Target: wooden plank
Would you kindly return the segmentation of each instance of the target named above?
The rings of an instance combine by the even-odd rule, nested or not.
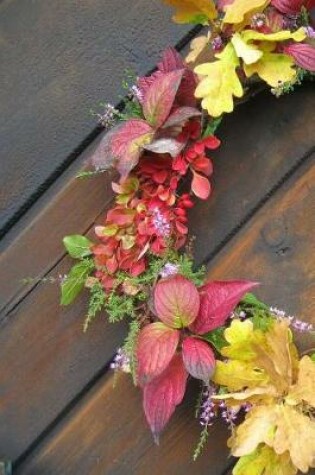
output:
[[[207,449],[195,466],[191,461],[191,448],[197,431],[193,421],[193,401],[190,395],[174,418],[162,439],[161,448],[157,449],[153,446],[141,412],[140,396],[123,375],[115,389],[111,390],[112,377],[106,375],[91,392],[80,403],[17,469],[16,475],[36,475],[44,472],[65,475],[104,474],[152,474],[169,473],[179,475],[192,471],[197,474],[218,475],[227,467],[224,430],[221,426],[215,427]],[[308,161],[279,190],[209,265],[209,275],[212,280],[239,277],[261,280],[264,285],[256,292],[269,303],[283,308],[315,323],[314,280],[314,235],[315,167]]]
[[[0,356],[3,368],[1,376],[2,400],[2,413],[0,417],[0,445],[9,459],[16,459],[26,449],[88,383],[97,374],[102,370],[123,337],[122,327],[107,325],[102,318],[84,338],[81,334],[84,298],[71,308],[62,311],[59,306],[57,285],[33,287],[21,302],[4,313],[0,333]],[[88,186],[78,182],[56,196],[56,202],[48,204],[47,213],[43,211],[24,234],[12,244],[11,259],[4,255],[3,280],[8,280],[6,270],[11,268],[15,270],[17,277],[27,276],[40,271],[40,266],[51,269],[50,275],[55,276],[66,273],[71,264],[69,259],[63,259],[59,240],[66,226],[67,232],[84,231],[89,221],[88,213],[90,208],[92,221],[96,212],[92,199],[87,198],[88,204],[83,213],[84,228],[76,227],[82,217],[76,209],[77,204],[85,201],[85,194],[80,195],[77,187],[84,186],[84,193],[88,193]],[[311,112],[307,105],[312,98],[310,88],[304,87],[298,94],[299,99],[294,105],[300,113],[302,125],[291,120],[291,96],[285,98],[279,103],[286,111],[285,115],[292,126],[291,136],[285,131],[277,136],[280,142],[288,141],[296,152],[295,159],[287,160],[286,156],[276,160],[279,168],[274,168],[274,158],[267,142],[264,155],[257,156],[257,161],[264,162],[264,172],[272,181],[275,173],[279,179],[300,160],[298,153],[307,153],[310,146],[308,127]],[[219,194],[226,208],[233,205],[239,217],[244,218],[242,192],[236,187],[235,176],[230,174],[229,163],[234,160],[234,149],[224,156],[226,165],[222,169],[212,207],[217,205]],[[231,227],[222,234],[219,223],[215,224],[217,235],[209,224],[205,233],[203,216],[199,213],[199,221],[194,220],[193,234],[202,237],[209,253],[214,251],[224,237],[233,231],[235,220],[231,222]],[[266,105],[260,101],[258,108],[255,100],[236,112],[227,132],[227,139],[237,125],[244,107],[260,116]],[[242,165],[247,171],[247,181],[251,180],[257,165],[251,155],[243,157]],[[251,185],[251,210],[263,199],[265,190]],[[102,182],[93,182],[93,192],[98,206],[102,207]],[[306,138],[301,149],[290,136],[296,137],[298,126],[304,128]],[[233,142],[235,149],[244,148],[244,135],[238,135]],[[254,126],[265,130],[258,120]],[[46,231],[56,227],[56,233],[51,230],[52,238]],[[64,217],[69,215],[70,224]],[[269,124],[267,115],[265,126]],[[36,248],[36,261],[33,257]],[[226,188],[232,192],[226,194]],[[247,166],[247,159],[252,165]],[[29,254],[22,260],[24,254]]]
[[[295,93],[277,100],[270,95],[262,94],[246,104],[240,105],[233,115],[226,116],[219,133],[223,140],[222,148],[213,154],[215,158],[214,193],[209,201],[199,203],[191,214],[191,225],[192,233],[197,235],[196,260],[200,262],[213,252],[246,217],[298,161],[309,152],[314,144],[312,125],[312,113],[315,106],[315,99],[310,85],[306,84]],[[6,243],[10,243],[0,259],[0,279],[3,283],[0,292],[1,309],[8,306],[9,311],[33,286],[22,286],[21,279],[30,276],[42,276],[62,258],[63,252],[61,241],[62,237],[67,234],[85,232],[110,198],[110,179],[105,175],[91,181],[72,180],[78,170],[78,165],[74,164],[66,177],[68,183],[61,179],[63,186],[56,184],[34,208],[31,216],[20,223],[20,234],[16,231],[9,234]],[[80,158],[79,164],[88,159],[96,144],[93,144]],[[39,251],[35,262],[32,253],[24,250],[35,248]],[[41,237],[47,234],[46,229],[51,230],[44,243]],[[19,263],[18,267],[11,265],[14,261]]]
[[[4,228],[12,224],[20,215],[76,155],[76,150],[95,127],[95,119],[88,113],[91,108],[97,109],[100,101],[117,103],[122,92],[121,81],[127,68],[134,70],[136,74],[144,74],[155,65],[161,50],[170,44],[175,45],[189,29],[188,25],[176,25],[172,23],[170,10],[158,0],[139,0],[131,2],[127,0],[78,0],[46,2],[39,0],[8,0],[0,3],[0,61],[2,68],[0,94],[1,112],[0,116],[1,150],[1,202],[0,227]]]

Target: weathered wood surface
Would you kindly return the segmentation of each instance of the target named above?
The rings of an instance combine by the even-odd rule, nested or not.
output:
[[[162,438],[161,447],[157,449],[150,440],[144,418],[140,411],[141,401],[139,393],[123,375],[113,390],[113,376],[105,375],[96,386],[19,467],[16,473],[22,475],[58,474],[69,475],[100,474],[139,475],[167,473],[179,475],[191,472],[198,474],[220,474],[229,464],[222,458],[226,456],[225,441],[226,431],[219,425],[213,427],[208,446],[204,453],[194,465],[191,459],[191,448],[197,437],[197,425],[193,421],[193,398],[189,395]],[[270,196],[262,207],[209,264],[209,278],[216,279],[241,277],[259,280],[263,284],[256,293],[272,305],[277,305],[315,324],[314,279],[314,250],[315,167],[311,165],[313,157],[309,157],[275,193]]]
[[[121,84],[125,68],[132,68],[136,73],[145,74],[156,62],[161,50],[170,44],[175,45],[190,28],[172,24],[170,12],[159,0],[56,0],[52,3],[40,0],[5,0],[0,3],[0,52],[1,74],[0,101],[1,106],[0,123],[1,159],[0,200],[0,228],[6,229],[11,226],[60,173],[82,150],[95,126],[95,118],[90,115],[90,108],[97,109],[100,101],[117,103],[122,92]]]
[[[59,297],[57,285],[30,285],[24,292],[18,279],[12,284],[13,276],[23,277],[27,275],[58,275],[66,272],[70,265],[70,259],[65,259],[60,240],[64,234],[74,232],[85,232],[110,199],[109,180],[102,176],[95,181],[68,183],[57,194],[54,200],[36,214],[30,225],[7,249],[3,256],[2,275],[5,285],[5,298],[12,301],[2,313],[2,322],[0,330],[0,347],[2,402],[2,412],[0,422],[0,446],[7,457],[15,459],[21,455],[95,377],[106,370],[107,363],[123,338],[124,330],[121,326],[108,325],[101,318],[84,337],[81,332],[84,313],[84,297],[73,306],[63,311],[58,304]],[[196,249],[199,259],[207,260],[265,198],[267,191],[252,179],[258,169],[269,178],[267,192],[297,165],[303,157],[307,157],[312,146],[312,137],[310,128],[312,99],[311,90],[306,85],[294,96],[288,96],[279,101],[275,101],[265,110],[266,98],[258,98],[238,109],[224,129],[224,140],[228,145],[232,139],[233,147],[225,147],[216,161],[216,190],[209,204],[203,203],[193,215],[192,231],[198,238]],[[269,122],[275,119],[272,105],[278,108],[278,115],[288,122],[292,134],[287,135],[287,129],[280,127],[277,144],[271,140],[268,130]],[[249,137],[234,133],[240,121],[245,120],[247,113],[253,118],[246,126],[250,132]],[[267,135],[258,155],[254,156],[255,144],[259,139],[256,129]],[[244,185],[244,196],[236,180],[235,161],[237,157],[237,174]],[[251,153],[238,156],[236,150],[244,150],[245,142],[249,144]],[[293,105],[299,112],[299,121],[290,119]],[[218,205],[225,225],[222,231],[216,211]],[[233,210],[230,225],[223,218],[225,212],[230,212],[230,206]],[[209,217],[208,224],[205,229],[203,206]],[[80,203],[82,210],[78,211],[75,203]]]

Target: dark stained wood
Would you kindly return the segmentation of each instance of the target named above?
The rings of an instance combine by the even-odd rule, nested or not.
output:
[[[0,328],[0,343],[2,402],[2,411],[0,423],[0,444],[8,458],[17,459],[27,448],[93,378],[98,372],[103,370],[116,348],[123,340],[124,331],[123,327],[108,325],[102,317],[85,337],[81,333],[84,310],[84,297],[74,306],[65,310],[60,309],[57,285],[33,286],[27,287],[27,296],[18,281],[5,287],[5,298],[12,303],[2,315],[2,324]],[[8,248],[3,257],[2,274],[5,283],[15,276],[17,280],[28,275],[45,275],[50,270],[49,276],[56,276],[67,272],[71,264],[70,259],[64,259],[60,239],[66,233],[85,232],[110,198],[109,180],[105,179],[105,190],[101,177],[95,181],[70,183],[60,190],[52,202],[48,202],[29,224],[28,228]],[[302,105],[311,101],[311,90],[307,86],[297,93],[301,102],[293,103],[300,114],[300,123],[291,122],[290,107],[285,104],[292,99],[288,96],[278,103],[286,110],[282,113],[292,125],[293,137],[299,137],[299,126],[305,129],[305,139],[299,147],[285,131],[277,136],[280,144],[289,141],[291,149],[295,149],[295,157],[288,160],[285,154],[272,156],[276,148],[269,149],[266,143],[266,155],[259,154],[256,158],[258,165],[252,155],[244,155],[240,160],[247,176],[246,183],[251,181],[257,167],[264,165],[264,173],[272,180],[275,173],[278,181],[302,158],[299,154],[308,154],[311,143],[307,125],[310,119],[310,110]],[[241,222],[246,216],[245,211],[253,210],[264,197],[265,190],[252,185],[246,197],[250,196],[251,206],[244,207],[241,190],[236,187],[235,180],[228,165],[234,161],[234,150],[230,150],[223,159],[225,163],[217,177],[217,191],[208,209],[219,205],[219,195],[227,210],[231,205]],[[195,251],[212,254],[222,240],[233,231],[236,220],[231,218],[231,228],[226,226],[222,234],[219,221],[212,226],[218,230],[215,234],[209,222],[205,230],[204,215],[200,211],[198,220],[194,220],[193,233],[202,238]],[[238,110],[226,131],[228,143],[231,134],[235,150],[243,149],[248,137],[240,134],[235,138],[233,132],[240,118]],[[252,106],[258,115],[263,114],[265,103],[260,101],[258,107],[255,100],[253,104],[243,105],[250,111]],[[268,126],[268,115],[263,118]],[[274,159],[279,167],[274,168]]]
[[[315,106],[315,98],[310,85],[305,85],[293,94],[277,100],[270,95],[262,94],[251,101],[238,107],[234,114],[227,116],[218,132],[223,141],[221,149],[212,154],[215,158],[214,191],[212,197],[206,202],[199,202],[191,214],[191,231],[197,236],[196,261],[200,262],[213,252],[224,241],[234,228],[250,214],[264,197],[301,158],[308,153],[314,144],[312,121],[312,113]],[[70,180],[78,172],[78,166],[74,164],[70,172],[57,191],[58,182],[42,201],[36,205],[32,216],[20,224],[22,231],[18,236],[13,232],[13,241],[0,260],[0,280],[4,280],[0,293],[1,308],[14,306],[33,286],[22,286],[22,279],[28,276],[42,276],[62,258],[63,252],[61,241],[63,236],[72,233],[84,233],[111,197],[110,186],[110,179],[107,175],[91,180]],[[95,143],[80,158],[80,164],[87,160]],[[24,252],[35,247],[39,251],[35,262],[32,252]],[[41,236],[46,236],[47,240],[43,241]],[[20,265],[12,265],[13,261]]]
[[[61,170],[75,158],[75,151],[95,127],[95,119],[90,114],[90,108],[97,109],[100,101],[117,103],[122,92],[121,82],[125,68],[131,68],[138,74],[145,74],[156,62],[162,49],[178,42],[189,29],[188,25],[180,26],[172,23],[170,11],[158,0],[75,0],[47,2],[39,0],[5,0],[0,3],[0,29],[1,33],[0,50],[1,76],[0,98],[1,108],[0,120],[1,152],[1,204],[0,227],[12,223],[12,219],[41,192]]]
[[[207,449],[195,466],[190,460],[191,447],[197,431],[193,418],[192,398],[188,397],[186,403],[180,409],[162,438],[161,449],[156,449],[150,440],[141,410],[140,395],[122,375],[115,390],[111,389],[113,377],[106,375],[91,392],[24,462],[16,471],[17,475],[39,475],[43,473],[72,475],[99,474],[138,474],[142,475],[166,473],[182,475],[192,472],[202,474],[220,474],[229,462],[222,463],[226,454],[223,427],[214,427]],[[211,263],[209,267],[209,278],[222,279],[241,277],[261,280],[264,285],[256,293],[271,304],[277,305],[314,323],[314,254],[314,188],[315,168],[308,159],[296,172],[266,203],[260,210]]]

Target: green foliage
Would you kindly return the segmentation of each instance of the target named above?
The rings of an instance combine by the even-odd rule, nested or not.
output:
[[[301,85],[302,84],[304,80],[308,79],[313,80],[315,76],[314,73],[312,73],[301,68],[297,68],[297,73],[293,80],[288,82],[283,83],[276,87],[271,89],[271,92],[277,97],[279,97],[285,94],[292,93],[296,87]]]
[[[220,352],[222,348],[228,345],[228,344],[224,336],[225,327],[220,327],[204,335],[203,336],[204,339],[213,345],[218,352]]]
[[[106,295],[102,286],[98,281],[90,288],[90,296],[87,315],[84,324],[84,332],[86,332],[89,326],[96,317],[99,312],[105,307],[106,299]]]
[[[85,171],[79,172],[76,176],[76,178],[88,178],[93,177],[100,174],[107,172],[109,171],[107,170],[103,170],[99,169],[101,170],[89,171]]]
[[[73,235],[64,237],[63,242],[66,249],[70,256],[76,259],[81,259],[90,255],[91,253],[90,246],[91,248],[92,243],[89,239],[84,236],[80,235]]]
[[[204,426],[200,434],[200,437],[196,447],[193,454],[193,460],[196,461],[203,451],[207,442],[209,435],[208,426]]]
[[[255,295],[251,293],[247,293],[243,298],[241,302],[241,304],[245,305],[246,309],[247,307],[264,310],[268,311],[269,309],[269,307],[264,303],[259,300]]]
[[[202,138],[206,138],[206,137],[214,135],[217,129],[220,125],[222,121],[222,115],[221,117],[215,118],[209,118],[207,123],[206,123],[202,133]]]
[[[118,294],[114,289],[109,295],[106,304],[106,311],[108,314],[109,322],[113,323],[121,321],[127,317],[135,318],[135,314],[136,298],[132,296]]]
[[[132,320],[129,325],[129,331],[124,344],[123,349],[130,359],[130,364],[131,372],[134,384],[137,385],[137,364],[136,349],[137,341],[140,330],[140,323],[136,320]]]
[[[61,305],[68,305],[73,302],[78,295],[84,287],[87,278],[91,272],[94,268],[94,264],[92,259],[84,259],[73,266],[68,275],[64,281],[61,285]]]

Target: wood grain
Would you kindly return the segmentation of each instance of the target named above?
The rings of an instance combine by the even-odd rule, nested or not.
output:
[[[159,474],[164,473],[183,475],[192,471],[199,475],[218,475],[227,467],[224,430],[221,426],[215,427],[206,451],[195,466],[190,460],[190,452],[196,432],[193,414],[192,397],[188,396],[186,402],[177,413],[162,439],[162,446],[158,451],[150,441],[147,428],[140,410],[141,405],[140,396],[123,375],[115,389],[111,390],[112,377],[106,375],[98,384],[23,463],[16,471],[17,475],[61,474],[66,475],[83,475],[87,473],[95,475]],[[314,214],[315,194],[314,189],[315,167],[308,161],[279,189],[250,221],[209,265],[209,278],[224,279],[236,277],[259,279],[264,285],[256,292],[270,304],[277,305],[310,321],[314,322],[314,235]]]
[[[98,110],[99,101],[118,103],[122,91],[121,83],[127,67],[137,74],[144,74],[155,65],[161,51],[167,46],[176,44],[189,29],[188,25],[180,26],[172,23],[170,11],[158,0],[137,0],[131,2],[127,0],[56,0],[52,3],[39,0],[8,0],[0,3],[0,48],[1,78],[0,96],[1,110],[0,119],[1,161],[0,228],[5,228],[13,223],[20,215],[53,180],[76,156],[76,151],[95,127],[95,118],[91,116],[90,109]]]

